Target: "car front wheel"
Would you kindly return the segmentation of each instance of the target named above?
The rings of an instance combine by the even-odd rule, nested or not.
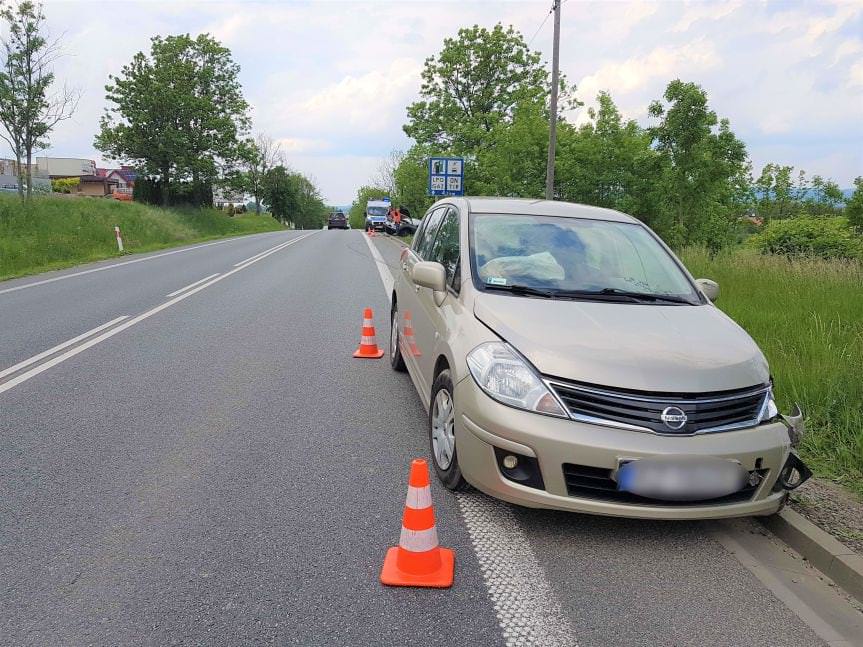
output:
[[[397,304],[394,304],[391,313],[391,323],[390,346],[389,351],[391,367],[398,372],[402,372],[406,371],[405,363],[399,345],[398,316],[398,309]]]
[[[436,473],[442,484],[449,489],[455,491],[463,491],[470,487],[462,475],[458,461],[454,429],[455,417],[455,406],[453,394],[453,386],[450,372],[447,368],[439,374],[434,383],[431,396],[431,405],[429,409],[429,430],[430,446]]]

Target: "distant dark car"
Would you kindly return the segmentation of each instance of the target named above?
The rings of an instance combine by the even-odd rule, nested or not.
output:
[[[343,212],[334,212],[329,215],[327,230],[336,229],[349,229],[348,224],[346,216]]]
[[[413,235],[416,231],[420,223],[420,220],[412,218],[409,211],[405,208],[400,209],[401,215],[401,221],[398,228],[389,216],[384,226],[387,233],[394,235],[401,236]]]

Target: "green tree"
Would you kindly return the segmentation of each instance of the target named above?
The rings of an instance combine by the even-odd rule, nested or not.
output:
[[[375,186],[363,186],[359,188],[357,195],[352,204],[349,212],[349,216],[351,227],[357,229],[363,229],[365,225],[365,211],[368,200],[380,200],[389,195],[386,189]]]
[[[288,170],[281,164],[267,171],[263,181],[263,199],[273,216],[285,225],[290,215],[296,212],[298,205],[298,198],[295,185]]]
[[[794,167],[769,163],[763,167],[761,174],[754,184],[756,191],[756,205],[757,213],[766,223],[773,219],[781,219],[793,215],[797,208],[797,194],[792,176]]]
[[[249,138],[240,142],[236,166],[226,173],[226,184],[233,190],[252,195],[255,213],[260,214],[264,190],[264,181],[268,171],[284,161],[280,144],[267,135],[261,133],[254,139]]]
[[[52,68],[59,55],[58,42],[48,42],[44,32],[45,17],[41,5],[28,0],[16,4],[0,5],[0,17],[7,23],[8,35],[0,45],[0,119],[5,135],[0,134],[9,144],[17,162],[19,195],[23,198],[25,179],[27,200],[31,197],[33,184],[32,175],[32,161],[34,151],[47,146],[47,137],[59,122],[71,117],[77,105],[80,93],[65,87],[49,95],[49,91],[56,80]]]
[[[658,225],[671,244],[698,243],[718,248],[730,241],[734,231],[734,221],[745,202],[742,190],[747,185],[748,161],[745,145],[734,134],[727,119],[719,119],[714,111],[709,109],[706,92],[698,85],[675,80],[668,84],[664,96],[665,104],[656,100],[649,106],[649,114],[661,122],[649,130],[661,161],[661,170],[657,179],[662,198],[660,206],[662,213]]]
[[[240,152],[240,139],[249,127],[248,107],[238,79],[239,67],[233,60],[230,51],[207,34],[201,34],[195,38],[185,35],[152,38],[150,55],[138,52],[117,76],[110,75],[106,98],[110,105],[101,121],[101,129],[95,140],[95,147],[111,158],[132,162],[142,173],[161,180],[163,205],[168,205],[169,183],[189,179],[197,186],[216,181],[222,166],[238,159]]]
[[[403,155],[393,172],[393,178],[394,194],[391,198],[396,205],[407,207],[411,215],[416,218],[421,218],[433,202],[434,198],[428,195],[428,161],[430,154],[425,148],[416,144]]]
[[[512,122],[517,104],[530,100],[545,101],[549,85],[549,75],[538,53],[530,50],[522,35],[511,26],[505,29],[500,23],[490,30],[479,26],[460,29],[456,38],[446,38],[440,54],[427,59],[422,74],[421,99],[407,107],[408,121],[403,130],[418,143],[458,154],[469,154],[482,147],[491,131],[502,122]],[[561,78],[561,101],[565,106],[570,100],[570,89]]]
[[[476,153],[475,162],[466,168],[466,188],[472,194],[535,198],[544,197],[549,126],[544,104],[538,100],[522,101],[515,107],[511,122],[501,121],[494,126],[485,138],[488,145]],[[568,123],[562,122],[558,131],[558,137],[561,142],[566,139]]]
[[[632,120],[624,121],[611,96],[603,92],[597,96],[598,108],[589,110],[590,121],[575,131],[562,129],[558,151],[557,191],[561,199],[620,210],[638,217],[649,224],[653,224],[657,219],[655,178],[661,167],[658,153],[651,146],[651,135]]]
[[[280,164],[266,171],[262,184],[262,199],[274,217],[284,224],[290,224],[296,228],[316,229],[321,227],[326,220],[327,209],[314,183],[303,175],[289,170]]]
[[[854,227],[859,234],[863,235],[863,177],[856,177],[854,181],[854,190],[851,196],[847,200],[845,206],[845,214],[848,221],[852,227]]]

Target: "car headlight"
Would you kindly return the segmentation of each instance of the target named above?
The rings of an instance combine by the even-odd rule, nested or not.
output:
[[[772,421],[779,418],[779,411],[771,388],[768,392],[760,411],[758,421],[759,423]]]
[[[475,347],[467,356],[467,363],[472,376],[478,385],[492,398],[502,403],[521,409],[561,417],[567,417],[566,413],[544,383],[539,378],[532,368],[507,344],[500,342],[488,342]]]

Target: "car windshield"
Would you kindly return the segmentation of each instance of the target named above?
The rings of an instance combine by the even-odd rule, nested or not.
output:
[[[565,217],[475,214],[471,217],[471,261],[475,273],[484,289],[500,289],[527,296],[571,298],[597,298],[660,303],[686,303],[697,304],[701,302],[685,274],[648,230],[638,224]]]
[[[368,207],[367,212],[369,216],[386,216],[388,210],[384,207]]]

